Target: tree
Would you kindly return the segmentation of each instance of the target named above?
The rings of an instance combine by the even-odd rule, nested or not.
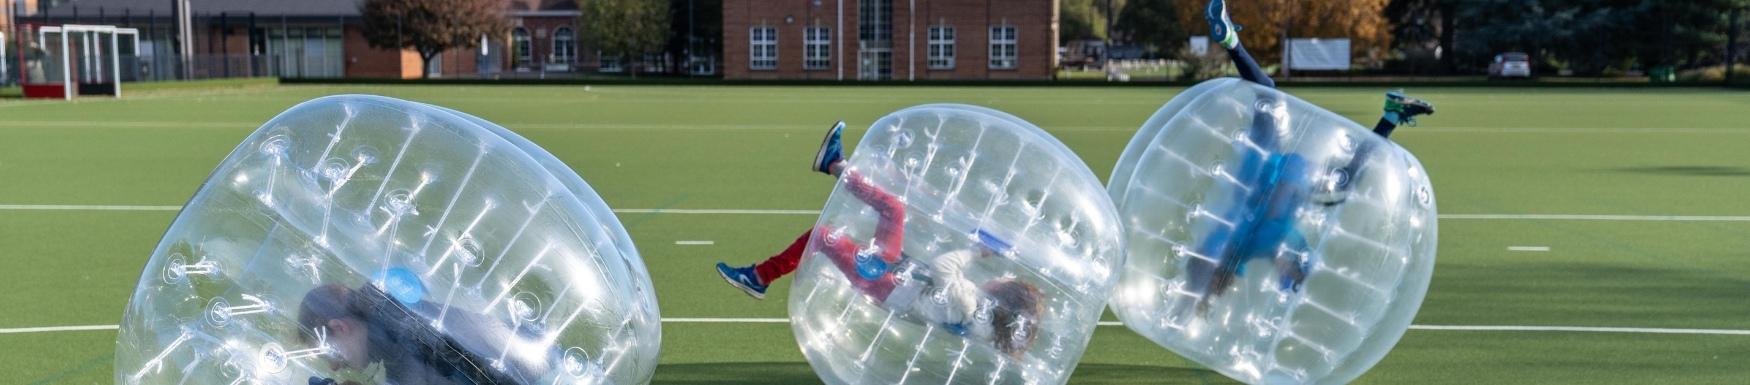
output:
[[[1451,7],[1452,0],[1390,0],[1384,11],[1387,20],[1392,26],[1393,50],[1402,57],[1394,57],[1401,70],[1416,73],[1452,71],[1455,39],[1451,31],[1455,20]]]
[[[1229,2],[1229,13],[1234,22],[1242,26],[1240,37],[1250,53],[1265,62],[1281,60],[1283,28],[1287,27],[1293,37],[1336,38],[1351,38],[1352,53],[1359,59],[1373,61],[1382,60],[1390,48],[1391,38],[1390,22],[1385,17],[1384,10],[1388,0],[1262,0],[1248,3]],[[1181,25],[1208,26],[1204,19],[1206,0],[1174,0],[1177,6]],[[1207,35],[1207,29],[1195,29],[1198,35]]]
[[[1460,23],[1456,29],[1458,59],[1473,71],[1486,67],[1493,55],[1507,51],[1529,52],[1539,67],[1566,69],[1578,74],[1599,74],[1609,70],[1624,70],[1636,67],[1645,70],[1661,67],[1688,68],[1718,64],[1724,61],[1723,48],[1729,28],[1728,9],[1745,4],[1746,0],[1706,0],[1676,1],[1650,0],[1447,0]]]
[[[1103,8],[1107,0],[1063,0],[1060,6],[1061,22],[1059,32],[1061,41],[1092,39],[1104,39],[1108,36],[1106,28],[1107,19]]]
[[[661,51],[669,40],[671,17],[669,0],[591,0],[583,3],[584,17],[591,22],[584,23],[582,30],[585,38],[592,42],[605,55],[619,55],[623,58],[633,55]],[[638,67],[634,65],[631,70],[636,74]]]
[[[394,50],[413,49],[421,56],[422,78],[429,77],[431,60],[446,50],[475,48],[483,37],[500,35],[508,29],[508,23],[502,13],[503,2],[496,0],[366,0],[360,5],[364,23],[363,34],[369,45],[376,48]]]
[[[1174,5],[1173,0],[1131,0],[1125,6],[1114,27],[1116,33],[1123,36],[1126,41],[1140,44],[1149,52],[1158,56],[1171,56],[1184,46],[1190,33],[1184,24],[1176,23],[1170,21],[1180,20],[1178,7]]]

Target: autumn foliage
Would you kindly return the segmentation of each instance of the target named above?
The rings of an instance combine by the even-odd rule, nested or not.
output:
[[[1351,38],[1352,53],[1357,61],[1376,61],[1384,58],[1391,46],[1391,26],[1383,11],[1391,0],[1260,0],[1256,1],[1228,1],[1230,18],[1243,27],[1240,36],[1249,52],[1264,62],[1280,62],[1282,50],[1281,41],[1283,27],[1288,26],[1292,38]],[[1180,25],[1193,26],[1191,35],[1208,35],[1207,23],[1204,19],[1206,0],[1176,0]]]

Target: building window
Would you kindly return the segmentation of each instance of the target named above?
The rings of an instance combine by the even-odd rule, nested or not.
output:
[[[830,29],[825,27],[809,27],[804,30],[805,43],[804,48],[805,53],[804,64],[804,69],[819,70],[830,68],[831,63],[830,58],[831,52],[830,39]]]
[[[757,70],[771,70],[776,68],[778,62],[777,29],[773,27],[753,27],[750,34],[751,54],[750,68]]]
[[[553,45],[551,62],[561,64],[569,64],[574,62],[576,56],[575,49],[575,34],[572,28],[566,27],[562,27],[555,30],[553,38]]]
[[[1013,69],[1017,67],[1018,60],[1017,43],[1017,29],[1012,26],[991,26],[990,31],[990,58],[989,67],[993,69]]]
[[[645,73],[667,73],[669,68],[668,63],[668,57],[662,53],[643,53],[641,63],[643,67],[641,71]]]
[[[953,69],[955,65],[955,29],[950,26],[932,26],[928,28],[927,65],[929,69]]]
[[[598,65],[598,71],[604,73],[619,73],[624,71],[623,62],[624,55],[616,54],[609,54],[598,51],[599,62]]]
[[[518,27],[512,30],[512,42],[513,56],[517,67],[528,67],[532,62],[532,46],[528,30],[522,27]]]

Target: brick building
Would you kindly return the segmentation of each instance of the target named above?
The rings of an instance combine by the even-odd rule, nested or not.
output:
[[[723,77],[732,79],[885,80],[1044,80],[1053,78],[1057,62],[1058,0],[723,0]]]

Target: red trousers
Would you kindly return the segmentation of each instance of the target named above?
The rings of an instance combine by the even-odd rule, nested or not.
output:
[[[797,269],[804,252],[811,239],[819,249],[828,256],[854,286],[880,302],[897,286],[890,271],[875,279],[866,279],[858,273],[856,260],[862,248],[844,236],[831,236],[835,229],[825,226],[819,226],[803,233],[783,251],[756,265],[755,270],[762,283],[767,285]],[[859,172],[847,170],[841,178],[855,197],[872,207],[879,215],[875,235],[875,248],[873,256],[881,258],[890,265],[900,260],[904,234],[905,206],[898,198],[865,180]]]

